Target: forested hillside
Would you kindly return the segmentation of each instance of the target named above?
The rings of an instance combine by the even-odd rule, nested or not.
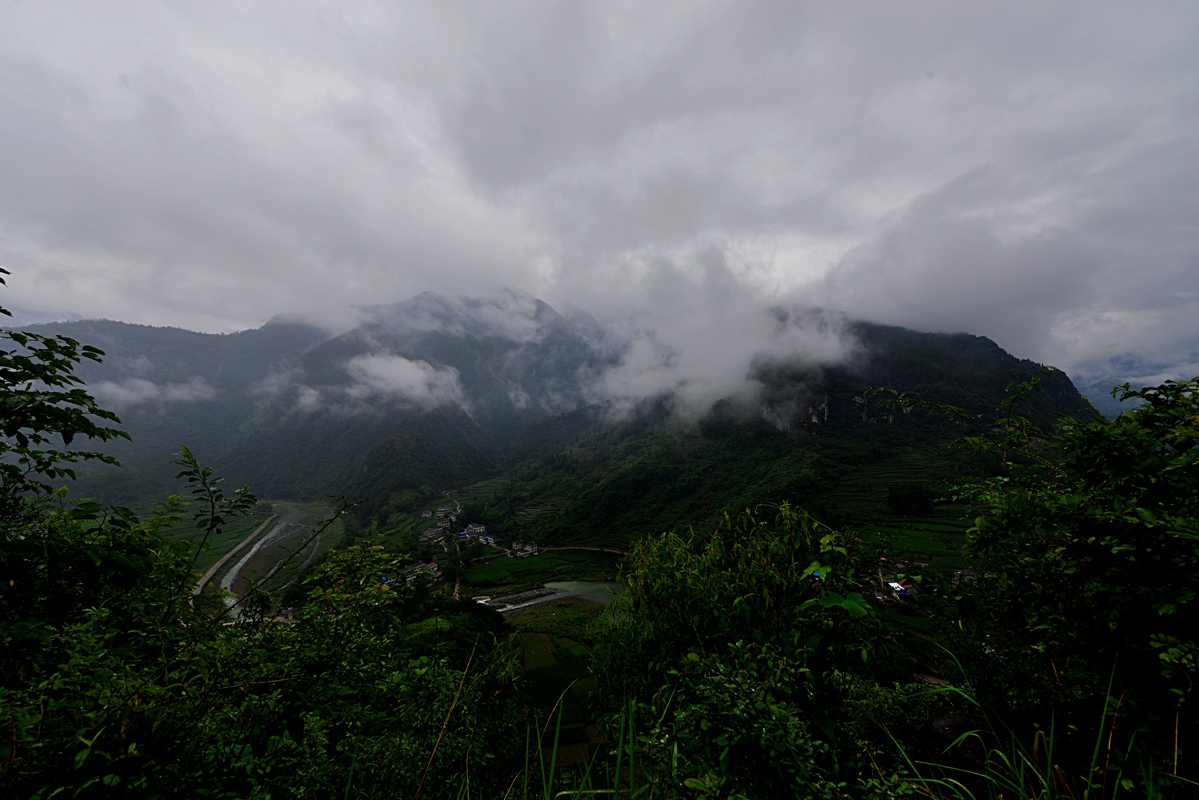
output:
[[[630,417],[613,420],[597,408],[531,426],[525,436],[526,449],[508,452],[506,473],[512,480],[490,501],[484,519],[506,538],[531,538],[544,543],[582,542],[624,547],[642,536],[717,517],[725,510],[787,500],[801,504],[832,523],[854,523],[872,516],[845,491],[864,473],[882,462],[891,464],[891,473],[875,477],[871,489],[882,504],[891,485],[922,485],[937,495],[949,491],[946,482],[995,468],[953,445],[963,433],[960,421],[924,409],[885,409],[868,393],[872,385],[917,392],[928,401],[960,405],[985,425],[997,424],[996,408],[1008,385],[1041,375],[1042,366],[1010,356],[987,339],[963,334],[939,335],[859,323],[852,329],[863,345],[860,358],[851,364],[811,368],[800,360],[755,363],[751,377],[761,386],[754,405],[724,399],[698,419],[678,419],[665,404],[649,405]],[[1053,430],[1061,417],[1085,419],[1095,414],[1062,373],[1048,372],[1042,378],[1042,391],[1023,398],[1019,410],[1044,430]],[[380,494],[365,491],[364,518],[378,513]],[[397,496],[395,508],[401,510],[412,499]]]
[[[369,453],[402,428],[410,432],[441,417],[428,411],[454,409],[471,417],[470,451],[492,455],[514,449],[529,426],[580,406],[593,374],[611,362],[612,354],[599,325],[581,313],[565,318],[541,301],[516,292],[478,301],[425,293],[405,303],[356,309],[361,324],[337,336],[304,324],[274,319],[262,328],[228,335],[212,335],[102,321],[33,326],[33,330],[95,342],[107,354],[103,362],[83,365],[80,373],[93,393],[119,412],[133,439],[105,445],[126,467],[119,473],[96,465],[83,472],[77,490],[111,501],[142,506],[172,488],[162,469],[185,441],[236,481],[251,482],[267,497],[308,500],[340,493],[359,476]],[[429,453],[454,450],[455,442],[436,442],[448,429],[435,426],[420,432]],[[438,483],[445,477],[427,457],[428,479]],[[486,473],[491,461],[471,465],[470,475]]]

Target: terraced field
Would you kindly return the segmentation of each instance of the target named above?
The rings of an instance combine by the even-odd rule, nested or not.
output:
[[[950,458],[938,459],[923,453],[909,453],[865,466],[847,474],[826,497],[835,511],[848,516],[852,526],[860,530],[865,538],[890,545],[896,554],[955,560],[965,532],[972,523],[969,506],[952,504],[938,505],[926,516],[908,517],[897,515],[887,503],[888,492],[894,485],[923,483],[935,493],[944,487],[940,479],[952,476],[953,464]]]
[[[514,515],[515,519],[523,524],[529,524],[543,517],[551,516],[559,512],[562,507],[562,503],[555,501],[547,501],[539,503],[525,506],[516,511]]]
[[[548,666],[554,666],[558,663],[552,654],[557,648],[550,636],[544,633],[520,633],[517,638],[522,650],[523,664],[526,671]]]
[[[588,460],[594,457],[597,450],[593,447],[574,447],[567,450],[567,453],[573,460],[578,461]]]
[[[489,503],[493,500],[496,494],[508,486],[511,482],[511,477],[501,476],[456,489],[429,503],[429,507],[458,503],[464,505],[481,501]]]
[[[470,497],[488,500],[492,499],[496,493],[507,487],[511,482],[511,478],[507,477],[498,477],[471,485],[463,490],[462,494]]]
[[[571,642],[579,639],[588,640],[593,631],[593,624],[604,612],[606,607],[603,603],[580,596],[571,596],[556,599],[506,615],[509,623],[519,631],[543,632],[564,637],[571,637]]]
[[[876,541],[893,541],[895,554],[942,559],[956,560],[959,555],[965,532],[971,523],[961,518],[968,508],[962,506],[949,506],[936,508],[936,516],[892,519],[886,522],[866,523],[863,527],[863,533]]]

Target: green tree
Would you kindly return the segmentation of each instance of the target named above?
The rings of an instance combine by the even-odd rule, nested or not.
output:
[[[841,752],[836,732],[841,716],[847,675],[865,670],[884,638],[859,588],[854,539],[824,526],[802,511],[783,503],[765,520],[750,512],[729,518],[710,533],[668,534],[643,540],[632,551],[623,573],[626,590],[613,609],[615,629],[610,642],[598,651],[598,671],[609,695],[639,698],[643,728],[639,741],[644,766],[655,780],[680,792],[719,792],[721,796],[837,796],[839,783],[856,784],[859,754]]]
[[[1122,731],[1136,731],[1142,752],[1172,766],[1188,762],[1192,775],[1199,766],[1199,716],[1193,707],[1199,668],[1199,378],[1137,390],[1120,387],[1121,400],[1140,399],[1143,404],[1113,420],[1061,418],[1057,433],[1047,434],[1012,411],[1016,397],[1039,388],[1034,383],[1017,386],[1000,424],[980,430],[970,441],[996,458],[1001,468],[996,476],[971,490],[982,511],[969,533],[968,555],[974,575],[957,586],[943,626],[952,650],[966,668],[975,691],[991,708],[1034,708],[1064,701],[1104,698],[1110,680],[1121,707]]]
[[[0,701],[4,722],[0,745],[0,793],[7,797],[380,797],[411,796],[423,781],[425,797],[457,796],[466,766],[477,771],[473,786],[497,795],[517,771],[523,731],[518,674],[502,617],[481,605],[442,600],[401,579],[403,558],[366,544],[336,553],[313,573],[296,624],[276,620],[272,598],[259,595],[237,602],[232,617],[222,597],[192,597],[196,554],[231,518],[250,511],[255,501],[247,487],[227,494],[216,477],[185,448],[178,462],[191,498],[170,497],[148,518],[87,501],[73,502],[51,482],[72,476],[71,464],[92,459],[116,463],[101,453],[65,449],[80,435],[104,441],[123,434],[94,420],[118,421],[81,388],[73,370],[82,358],[99,359],[101,352],[61,337],[0,332],[14,347],[0,351],[0,489]],[[184,521],[190,502],[192,523],[205,532],[199,541],[178,541],[172,534]]]
[[[23,495],[44,494],[55,488],[48,482],[77,477],[71,465],[90,460],[116,465],[115,458],[96,451],[69,450],[77,437],[107,441],[117,438],[129,438],[125,432],[95,421],[102,420],[119,423],[116,414],[99,407],[92,396],[80,387],[84,381],[74,374],[74,368],[84,359],[100,362],[104,352],[64,336],[51,336],[0,329],[0,395],[0,503],[0,514],[14,514]],[[0,306],[0,315],[11,316],[11,312]],[[65,450],[57,446],[55,440],[61,441]],[[8,271],[0,268],[0,274],[9,275]]]

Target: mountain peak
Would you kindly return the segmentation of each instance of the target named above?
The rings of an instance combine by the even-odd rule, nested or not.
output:
[[[476,296],[451,296],[429,291],[423,292],[408,300],[396,303],[356,307],[364,321],[378,325],[391,334],[403,336],[437,331],[454,335],[466,335],[488,339],[499,339],[518,344],[525,344],[540,341],[552,330],[570,323],[547,303],[522,290],[505,288],[494,292]]]

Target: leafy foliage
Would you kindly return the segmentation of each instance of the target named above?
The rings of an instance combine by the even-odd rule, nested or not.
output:
[[[624,574],[626,593],[615,603],[616,630],[609,645],[599,651],[598,672],[612,691],[645,698],[645,716],[658,722],[642,732],[641,744],[657,778],[683,786],[697,785],[736,796],[832,796],[840,793],[835,736],[843,698],[843,674],[864,670],[883,640],[855,576],[854,540],[819,524],[806,513],[783,504],[772,519],[761,520],[748,510],[706,534],[668,535],[644,540],[632,552]]]
[[[120,423],[116,415],[99,407],[91,396],[79,386],[84,382],[73,371],[84,359],[99,362],[104,353],[100,350],[65,336],[47,336],[34,333],[0,330],[0,338],[6,345],[0,349],[0,469],[0,513],[11,511],[24,493],[46,493],[54,488],[47,481],[76,477],[71,464],[92,460],[115,465],[113,457],[94,451],[63,450],[50,446],[57,437],[68,449],[77,436],[105,441],[120,437],[129,438],[123,431],[97,423],[95,419]],[[0,314],[12,316],[8,309],[0,308]],[[0,268],[0,274],[10,274]]]
[[[200,540],[180,541],[169,533],[182,522],[188,504],[173,495],[148,517],[86,501],[70,504],[63,489],[47,494],[45,481],[66,474],[59,463],[93,454],[30,448],[81,434],[103,439],[116,434],[87,420],[86,414],[116,421],[82,390],[34,390],[25,378],[36,373],[45,386],[73,386],[76,358],[100,356],[73,343],[8,333],[34,355],[8,352],[0,376],[0,430],[22,469],[4,471],[7,502],[0,508],[0,698],[8,732],[0,742],[4,796],[254,797],[395,796],[428,782],[428,797],[454,795],[464,758],[482,772],[481,789],[506,780],[516,768],[520,695],[502,618],[477,604],[448,602],[402,580],[401,559],[367,543],[333,556],[310,577],[307,599],[291,624],[278,618],[270,596],[249,595],[234,605],[232,618],[222,596],[191,596],[197,548],[256,503],[247,487],[226,495],[219,480],[185,448],[179,460],[181,478],[192,488],[193,522],[204,532]]]
[[[34,796],[101,786],[136,797],[320,795],[352,785],[357,797],[411,792],[457,690],[473,640],[478,650],[441,746],[442,759],[433,764],[431,796],[441,796],[455,784],[460,766],[453,758],[475,752],[477,767],[504,773],[505,749],[492,743],[514,740],[506,731],[520,724],[517,692],[496,690],[513,684],[510,650],[502,647],[504,628],[497,616],[475,605],[438,602],[403,584],[381,580],[402,567],[376,547],[358,546],[327,561],[309,583],[309,599],[292,625],[274,621],[262,607],[245,604],[236,625],[225,624],[224,603],[189,602],[192,553],[164,532],[169,515],[143,522],[122,517],[85,520],[79,509],[56,512],[21,529],[7,528],[4,569],[47,576],[37,585],[12,583],[4,593],[3,703],[14,730],[2,749],[9,795]],[[90,573],[61,570],[63,554],[77,554]],[[28,542],[21,564],[12,559],[11,541]],[[64,587],[46,584],[51,577],[84,592],[72,602]]]
[[[1112,420],[1066,421],[1060,435],[1046,444],[1034,439],[1012,451],[1007,476],[980,491],[989,509],[975,522],[970,547],[979,569],[977,582],[963,588],[957,613],[990,640],[984,646],[976,637],[958,636],[959,650],[985,676],[988,696],[1005,690],[1013,702],[1101,692],[1109,670],[1117,666],[1117,686],[1130,689],[1126,702],[1142,704],[1143,718],[1181,716],[1195,684],[1199,602],[1199,381],[1193,380],[1137,391],[1125,387],[1124,396],[1142,399],[1143,405]],[[1174,731],[1156,731],[1163,747],[1172,752]]]
[[[1120,702],[1123,737],[1108,740],[1108,748],[1135,740],[1141,757],[1169,764],[1176,774],[1181,757],[1193,772],[1198,763],[1191,754],[1199,737],[1199,726],[1189,705],[1196,676],[1197,591],[1199,578],[1199,394],[1199,378],[1136,391],[1121,386],[1123,398],[1143,401],[1115,419],[1061,419],[1059,431],[1051,437],[1016,409],[1022,398],[1041,389],[1037,380],[1014,386],[995,425],[982,425],[960,410],[892,392],[893,401],[949,412],[978,428],[966,441],[1001,467],[993,478],[962,487],[982,510],[970,532],[967,554],[972,571],[949,590],[939,612],[944,639],[957,655],[984,706],[1002,713],[1028,713],[1067,702],[1086,708],[1107,702],[1109,679]]]
[[[5,711],[0,780],[7,796],[256,797],[505,796],[540,773],[545,798],[561,789],[657,797],[1110,796],[1121,789],[1151,796],[1186,796],[1199,748],[1193,693],[1199,654],[1196,578],[1199,562],[1199,379],[1123,393],[1141,406],[1110,421],[1078,413],[1056,373],[1017,383],[997,411],[979,410],[994,381],[1030,370],[981,339],[950,337],[963,359],[990,358],[994,369],[957,391],[946,385],[952,368],[926,354],[909,358],[915,380],[888,393],[886,423],[860,402],[865,428],[839,418],[791,431],[720,405],[692,431],[667,431],[652,413],[619,432],[576,418],[526,443],[535,454],[487,508],[468,508],[467,516],[519,512],[545,526],[661,525],[671,532],[638,538],[624,568],[625,594],[605,612],[575,615],[596,648],[595,677],[585,675],[587,647],[563,641],[553,698],[528,696],[509,626],[494,611],[403,579],[405,557],[369,540],[335,552],[312,571],[287,610],[270,594],[192,596],[197,552],[255,505],[248,486],[232,492],[185,447],[176,463],[190,499],[170,496],[149,516],[69,498],[53,486],[82,461],[113,462],[101,452],[64,450],[80,435],[105,443],[123,434],[101,423],[118,421],[79,386],[74,368],[103,355],[68,338],[6,332],[13,349],[0,351],[0,481],[0,705]],[[845,456],[946,441],[943,413],[975,433],[966,440],[984,462],[958,493],[977,505],[964,572],[929,574],[921,605],[883,610],[863,597],[878,570],[858,539],[783,501],[736,515],[711,513],[745,498],[817,497]],[[380,491],[399,488],[407,501],[437,495],[420,481],[442,440],[458,441],[463,458],[441,465],[448,475],[471,474],[475,441],[468,421],[445,415],[373,457]],[[586,767],[563,770],[557,759],[563,717],[576,721],[587,693],[609,711],[610,735]],[[910,663],[896,620],[928,624],[919,608],[931,608],[950,653],[941,663]],[[927,511],[932,491],[909,481],[886,492],[895,512]],[[815,386],[801,366],[761,364],[777,387]],[[1057,732],[1090,713],[1102,723],[1092,739]],[[845,376],[829,374],[828,395],[859,391]],[[197,532],[185,541],[171,534],[187,519]],[[1030,748],[1018,743],[1021,730],[1039,724]],[[390,499],[368,516],[388,518]],[[687,515],[702,526],[667,525]],[[879,329],[880,342],[906,335]]]

